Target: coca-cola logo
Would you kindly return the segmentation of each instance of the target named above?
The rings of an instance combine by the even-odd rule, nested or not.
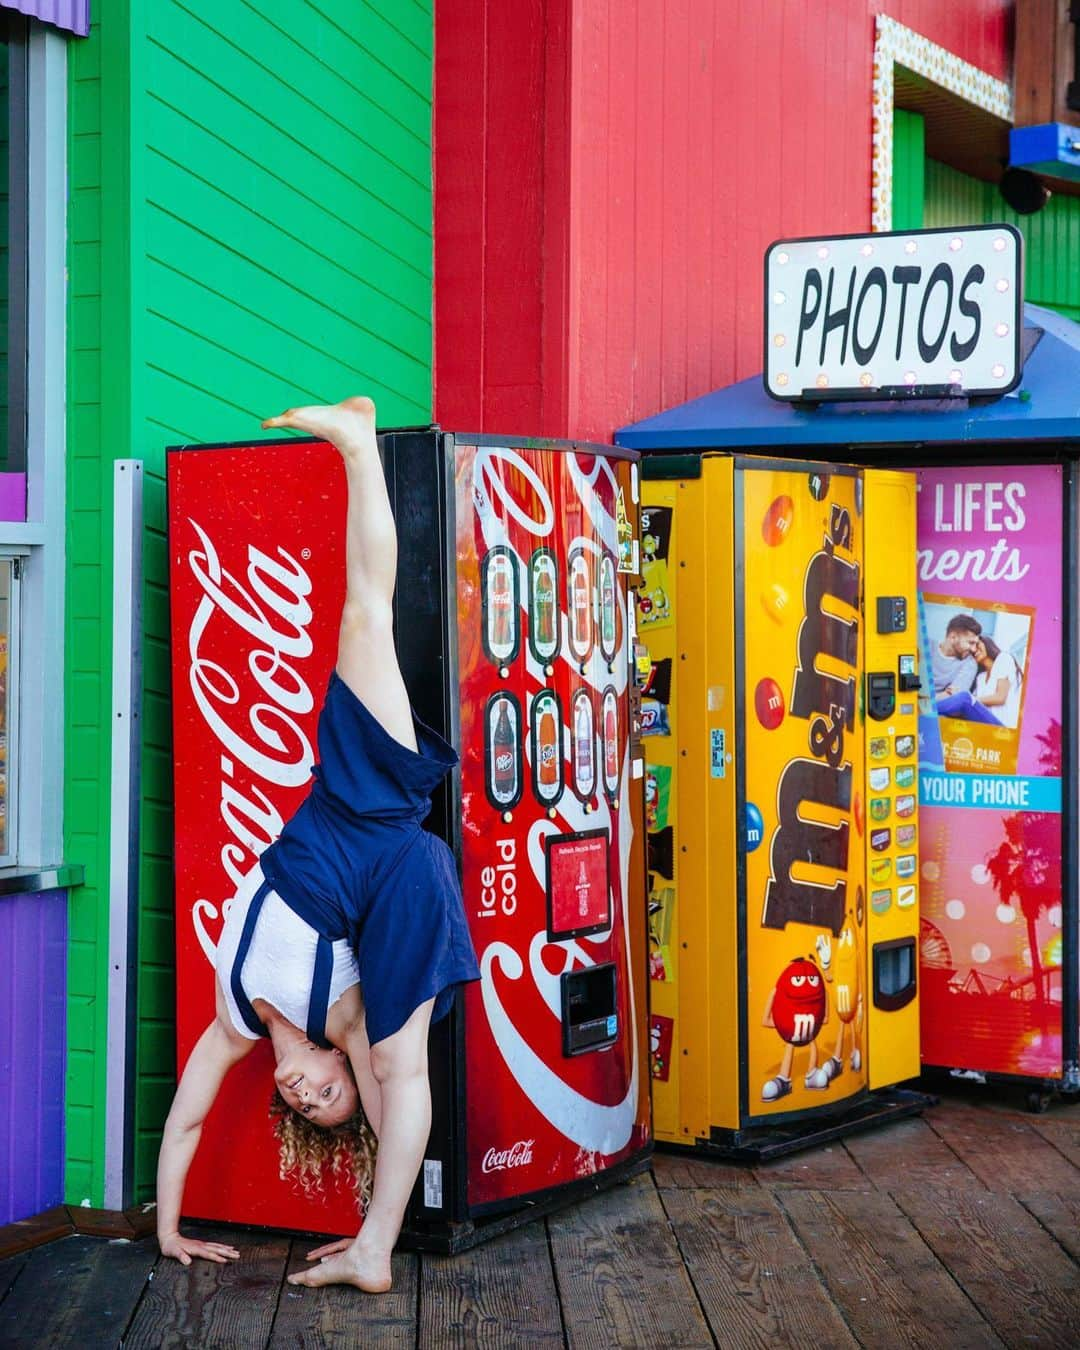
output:
[[[305,569],[281,547],[273,557],[249,543],[243,582],[223,566],[213,540],[195,520],[188,520],[201,544],[188,553],[188,565],[202,592],[188,632],[189,682],[196,707],[220,746],[220,815],[231,835],[220,849],[223,894],[230,895],[240,886],[263,850],[279,835],[284,823],[281,813],[261,784],[273,791],[300,787],[309,779],[313,763],[312,745],[298,721],[313,711],[313,695],[297,665],[313,653],[310,633],[312,580]],[[216,944],[205,923],[220,918],[218,903],[202,897],[192,907],[193,924],[203,952],[212,963]],[[246,665],[248,694],[245,699],[240,682]],[[221,652],[229,652],[229,669],[220,660]],[[210,647],[220,659],[206,655]]]
[[[533,1148],[535,1141],[531,1139],[517,1141],[509,1148],[499,1151],[490,1147],[485,1154],[481,1164],[483,1173],[487,1174],[492,1172],[531,1165],[533,1158]]]

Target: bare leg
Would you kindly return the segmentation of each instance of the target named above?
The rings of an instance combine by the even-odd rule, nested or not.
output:
[[[397,538],[375,435],[375,404],[368,398],[354,397],[335,405],[293,408],[263,423],[264,428],[290,428],[327,439],[339,450],[344,464],[348,494],[346,533],[346,596],[341,619],[337,664],[338,674],[390,734],[409,749],[417,749],[408,696],[399,667],[394,643],[392,606],[397,566]]]
[[[382,1093],[382,1127],[376,1163],[372,1200],[359,1235],[346,1249],[324,1257],[319,1265],[289,1277],[290,1283],[314,1286],[333,1283],[350,1283],[367,1292],[384,1292],[391,1287],[391,1254],[403,1220],[405,1209],[419,1171],[430,1132],[431,1102],[427,1063],[428,1031],[433,1004],[432,999],[416,1009],[402,1029],[372,1047],[371,1064]]]
[[[346,535],[346,597],[340,621],[337,673],[393,737],[412,750],[417,748],[408,697],[397,660],[392,626],[397,554],[396,532],[377,448],[374,404],[367,398],[352,398],[333,406],[296,408],[263,423],[265,428],[287,427],[329,440],[342,455],[348,491]],[[403,1029],[367,1050],[366,1030],[349,1038],[348,1050],[369,1122],[380,1139],[371,1202],[360,1234],[350,1244],[332,1244],[311,1254],[323,1258],[318,1266],[290,1277],[293,1284],[350,1283],[367,1292],[384,1292],[391,1284],[390,1259],[430,1133],[431,1105],[427,1063],[427,1039],[433,1000],[416,1009]]]

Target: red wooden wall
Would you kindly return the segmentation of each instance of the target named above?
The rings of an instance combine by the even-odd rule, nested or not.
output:
[[[1010,78],[1012,8],[1006,0],[640,0],[436,0],[435,155],[435,410],[442,425],[471,430],[554,434],[608,440],[616,427],[760,370],[761,257],[776,236],[859,231],[869,228],[872,64],[875,14],[881,11],[999,78]]]

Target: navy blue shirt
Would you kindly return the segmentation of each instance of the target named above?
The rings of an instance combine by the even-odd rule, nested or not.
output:
[[[397,1031],[420,1003],[435,998],[434,1021],[449,1011],[457,983],[479,978],[453,857],[444,842],[421,827],[431,808],[430,793],[458,761],[454,749],[440,736],[414,718],[417,752],[395,740],[335,672],[331,677],[318,728],[319,760],[309,795],[260,860],[265,878],[286,903],[328,940],[346,937],[357,953],[369,1040],[372,1045]]]

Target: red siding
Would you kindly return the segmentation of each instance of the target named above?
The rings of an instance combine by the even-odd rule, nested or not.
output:
[[[1009,78],[1012,5],[1005,0],[784,0],[540,0],[509,6],[483,0],[436,0],[436,414],[443,424],[608,439],[615,427],[760,370],[761,256],[776,236],[868,229],[870,205],[870,107],[875,13],[882,11],[999,78]]]
[[[434,166],[436,370],[434,374],[436,417],[446,425],[481,431],[490,427],[532,429],[542,423],[544,386],[550,381],[565,386],[564,316],[554,311],[568,290],[563,272],[567,255],[565,235],[569,219],[566,173],[568,116],[560,112],[568,46],[556,23],[548,27],[543,0],[521,5],[502,5],[484,0],[440,0],[436,7]],[[555,361],[544,361],[545,311],[558,350]],[[553,300],[545,305],[549,280],[545,257],[554,252]],[[550,250],[545,242],[549,217],[554,236]],[[565,424],[565,406],[560,406],[555,417]]]

